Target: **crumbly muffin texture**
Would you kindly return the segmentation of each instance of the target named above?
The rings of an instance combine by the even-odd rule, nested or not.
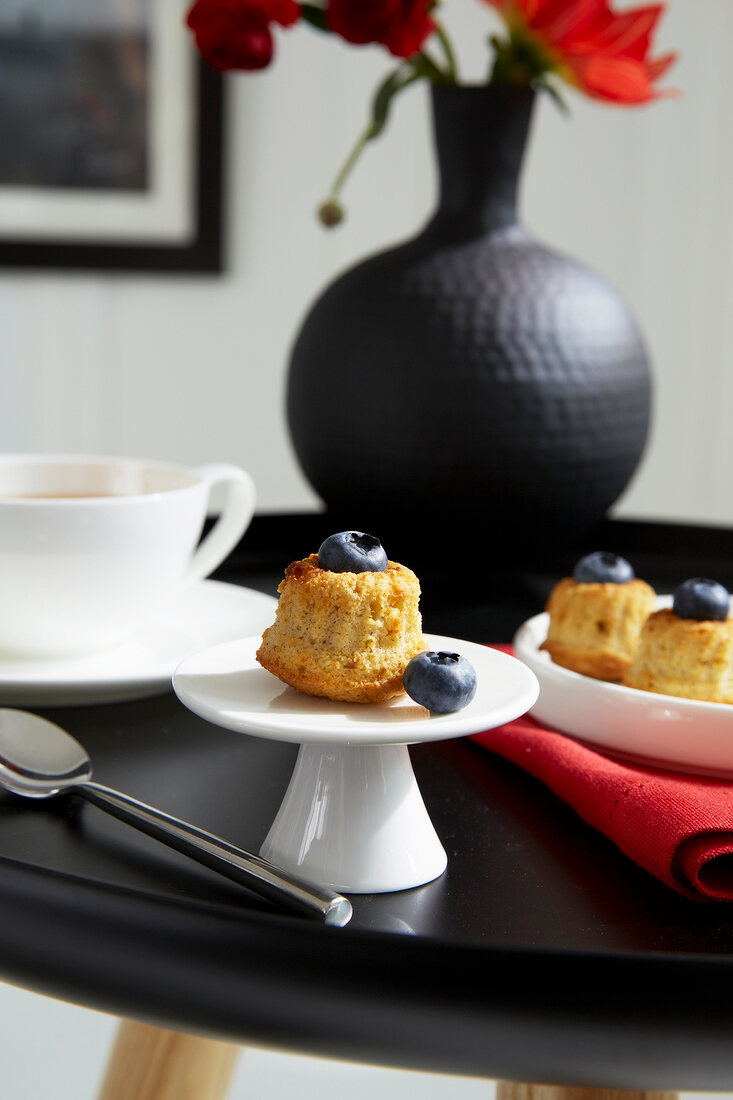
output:
[[[733,703],[733,618],[722,621],[683,619],[668,608],[653,613],[645,623],[636,657],[624,678],[625,685],[642,690],[709,702]]]
[[[569,577],[558,582],[551,592],[546,609],[549,613],[549,624],[547,637],[541,648],[548,651],[554,662],[573,671],[604,681],[620,681],[632,663],[638,647],[643,624],[654,609],[657,600],[653,588],[638,577],[621,584],[607,582],[581,583]]]
[[[420,586],[417,576],[405,566],[389,560],[386,570],[375,572],[332,572],[319,567],[317,553],[288,566],[278,590],[280,594],[275,622],[265,631],[256,656],[260,664],[288,685],[305,694],[325,697],[338,701],[368,703],[385,701],[403,694],[402,676],[408,662],[425,647],[419,608]]]

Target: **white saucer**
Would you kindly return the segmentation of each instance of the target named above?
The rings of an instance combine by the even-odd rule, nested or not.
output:
[[[352,894],[403,890],[432,880],[444,871],[448,857],[431,823],[414,776],[407,745],[467,735],[517,719],[536,701],[539,689],[535,674],[515,658],[475,643],[426,634],[426,648],[459,652],[474,665],[478,682],[476,696],[466,708],[453,714],[432,715],[405,695],[389,703],[371,705],[337,703],[296,693],[258,665],[255,657],[259,636],[221,645],[187,657],[175,671],[172,685],[182,702],[201,717],[234,731],[300,743],[299,757],[281,807],[260,850],[261,857],[304,877]]]
[[[540,684],[540,696],[530,713],[539,722],[618,757],[671,770],[733,779],[733,705],[700,701],[643,691],[617,684],[599,681],[564,668],[554,663],[547,652],[540,648],[547,635],[549,616],[543,612],[524,622],[514,637],[514,652],[536,675]],[[657,606],[670,606],[671,596],[659,596]]]
[[[277,600],[260,592],[227,583],[207,580],[194,585],[179,596],[164,613],[141,629],[133,638],[118,647],[90,656],[60,660],[4,659],[0,654],[0,704],[13,706],[36,705],[43,706],[120,701],[147,697],[170,691],[173,671],[185,655],[198,649],[264,630],[274,619]]]

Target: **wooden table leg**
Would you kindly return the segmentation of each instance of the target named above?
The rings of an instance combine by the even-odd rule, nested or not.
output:
[[[232,1044],[167,1030],[124,1019],[119,1025],[116,1038],[97,1100],[224,1100],[240,1048]]]
[[[505,1082],[499,1082],[497,1086],[497,1100],[678,1100],[678,1093],[663,1091],[641,1091],[593,1088],[552,1086]]]

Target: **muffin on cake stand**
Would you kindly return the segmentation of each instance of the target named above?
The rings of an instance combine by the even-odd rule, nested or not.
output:
[[[517,719],[535,703],[539,690],[535,674],[518,660],[506,654],[475,643],[426,634],[426,648],[460,652],[475,666],[478,684],[474,699],[462,710],[449,714],[434,715],[405,696],[379,704],[340,703],[298,693],[261,667],[255,657],[261,636],[216,646],[190,656],[177,667],[172,685],[180,701],[196,714],[217,725],[251,735],[298,743],[300,748],[293,774],[279,811],[260,850],[261,856],[287,870],[347,893],[389,892],[421,885],[441,875],[448,859],[426,810],[409,758],[408,745],[468,735]]]

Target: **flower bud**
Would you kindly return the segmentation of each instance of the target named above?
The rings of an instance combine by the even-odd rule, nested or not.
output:
[[[344,218],[344,211],[341,205],[335,200],[327,200],[318,208],[318,216],[323,225],[329,227],[333,227],[339,224]]]

